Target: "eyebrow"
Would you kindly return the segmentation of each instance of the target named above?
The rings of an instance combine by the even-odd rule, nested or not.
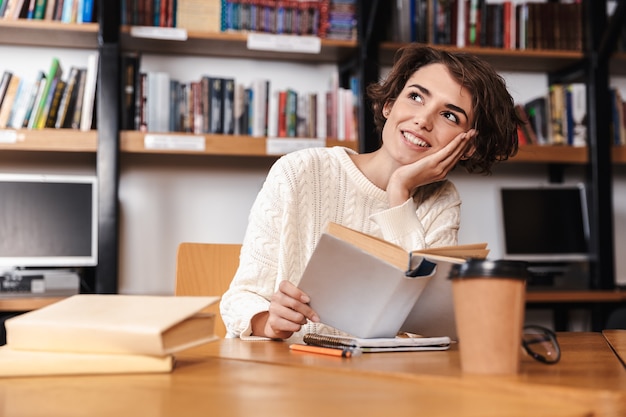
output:
[[[453,104],[449,103],[445,105],[445,107],[451,110],[455,111],[464,115],[469,122],[469,118],[467,114],[464,109]],[[418,84],[411,84],[413,85],[409,85],[409,87],[417,88],[419,90],[425,95],[429,97],[433,96],[432,95],[430,91],[431,90],[429,90],[423,86]]]

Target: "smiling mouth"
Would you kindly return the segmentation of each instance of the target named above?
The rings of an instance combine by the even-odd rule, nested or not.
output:
[[[420,147],[430,147],[430,145],[426,142],[420,139],[414,135],[408,132],[403,132],[403,135],[406,140],[412,144],[413,144]]]

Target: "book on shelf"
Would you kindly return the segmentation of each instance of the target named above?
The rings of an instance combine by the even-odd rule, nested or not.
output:
[[[78,77],[76,87],[75,85],[76,94],[75,98],[68,109],[68,114],[64,123],[64,127],[68,127],[74,129],[80,129],[85,95],[85,90],[87,75],[87,69],[81,69],[80,74]]]
[[[13,73],[5,70],[3,73],[2,77],[0,80],[0,107],[2,104],[5,96],[10,80],[13,75]]]
[[[537,138],[537,144],[544,145],[549,143],[549,137],[548,133],[549,125],[549,119],[547,101],[546,97],[541,96],[531,100],[524,105],[529,122]]]
[[[164,72],[153,72],[151,71],[147,73],[147,79],[146,104],[145,102],[147,117],[147,130],[150,132],[169,132],[169,121],[170,117],[168,104],[170,95],[170,77],[168,73]]]
[[[42,85],[41,94],[37,99],[35,106],[31,115],[32,120],[29,123],[29,128],[40,129],[45,127],[46,119],[44,115],[47,115],[46,110],[46,105],[51,89],[56,82],[62,75],[63,70],[59,59],[56,57],[52,59],[49,70],[46,76],[45,81]]]
[[[537,144],[538,142],[536,134],[529,120],[528,114],[526,112],[525,107],[521,104],[515,104],[515,110],[517,114],[521,121],[520,129],[526,142],[522,144],[520,140],[520,145],[525,144]]]
[[[80,130],[84,131],[88,131],[92,128],[94,119],[95,103],[97,84],[99,57],[99,53],[91,53],[87,59],[87,65],[85,77],[84,94],[80,118]]]
[[[611,113],[611,125],[610,129],[612,136],[612,144],[618,146],[626,145],[626,124],[624,110],[624,102],[620,90],[614,87],[610,89],[610,95],[611,101],[610,105]]]
[[[410,315],[420,303],[420,296],[427,287],[441,280],[448,281],[448,273],[453,265],[463,263],[469,258],[485,258],[489,252],[484,243],[408,251],[394,244],[335,223],[330,223],[327,231],[323,233],[304,271],[298,287],[311,297],[310,305],[319,315],[321,322],[359,338],[395,337],[405,323],[414,323]],[[411,333],[424,334],[418,329],[402,329]]]
[[[22,80],[18,75],[12,74],[9,79],[8,83],[0,104],[0,128],[6,128],[9,121],[9,117],[18,93],[19,88]]]
[[[219,297],[118,295],[110,295],[78,294],[49,305],[6,320],[7,346],[15,350],[54,352],[66,352],[100,354],[127,354],[162,356],[173,354],[181,350],[213,341],[218,337],[214,333],[215,315],[201,311],[218,301]]]
[[[232,135],[235,129],[234,106],[235,82],[235,78],[222,78],[222,133]]]
[[[45,83],[46,74],[42,71],[39,71],[36,77],[36,79],[31,89],[31,93],[26,105],[23,121],[21,127],[24,128],[31,127],[33,119],[34,110],[37,102],[43,92],[43,86]]]
[[[221,32],[221,16],[222,0],[176,0],[176,27],[186,29],[189,31],[206,32]]]
[[[136,93],[138,80],[139,68],[139,54],[124,54],[121,58],[120,69],[121,77],[120,81],[121,91],[120,97],[121,103],[121,112],[120,128],[123,130],[135,130],[135,125]]]
[[[568,144],[575,146],[587,146],[587,109],[586,84],[582,83],[572,83],[567,85],[566,86],[567,101],[568,121]]]
[[[18,92],[13,105],[7,126],[16,129],[22,128],[28,105],[32,98],[34,84],[28,80],[22,80],[20,84]]]
[[[85,70],[77,67],[72,67],[69,74],[66,82],[66,86],[61,97],[56,115],[56,119],[54,121],[54,128],[61,128],[70,127],[70,123],[68,115],[72,115],[75,106],[78,87],[81,78]]]
[[[449,349],[451,342],[450,337],[412,337],[408,335],[400,335],[395,337],[385,338],[361,338],[313,333],[308,333],[303,336],[303,342],[308,345],[332,348],[338,348],[357,349],[364,353],[400,352],[407,351],[422,351],[445,350]]]
[[[205,112],[208,117],[208,128],[207,133],[219,134],[223,133],[223,82],[221,78],[217,77],[206,77],[208,80],[208,107]]]
[[[56,124],[56,121],[62,97],[66,88],[66,80],[58,79],[55,86],[54,91],[49,95],[49,99],[50,103],[48,107],[46,118],[45,127],[48,128],[54,128]]]

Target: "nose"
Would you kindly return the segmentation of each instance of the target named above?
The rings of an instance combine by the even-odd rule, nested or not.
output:
[[[433,126],[433,118],[434,116],[432,111],[425,107],[423,107],[416,111],[413,117],[413,123],[417,125],[418,127],[427,131],[431,131]]]

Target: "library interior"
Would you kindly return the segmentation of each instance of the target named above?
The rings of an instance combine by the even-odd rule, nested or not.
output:
[[[388,75],[399,48],[416,42],[454,53],[467,52],[491,64],[506,83],[522,123],[518,130],[519,152],[480,178],[458,167],[448,174],[462,200],[458,244],[488,242],[490,260],[524,261],[528,265],[523,298],[523,326],[539,326],[555,338],[561,358],[549,365],[533,358],[533,350],[520,349],[515,375],[470,376],[462,370],[461,343],[454,340],[442,350],[358,354],[348,358],[290,350],[287,341],[227,339],[216,303],[207,308],[216,317],[214,341],[174,353],[161,371],[104,370],[90,362],[92,372],[42,365],[34,375],[0,372],[0,415],[198,415],[212,412],[235,416],[299,413],[332,415],[344,412],[450,415],[626,416],[626,256],[626,154],[626,1],[620,0],[140,0],[0,0],[0,369],[14,359],[8,322],[81,295],[142,296],[150,297],[221,296],[235,272],[251,209],[272,165],[284,155],[309,148],[340,146],[364,154],[380,147],[366,89]],[[208,283],[181,285],[182,276],[204,271]],[[220,245],[204,256],[194,244]],[[183,256],[188,243],[195,258]]]

